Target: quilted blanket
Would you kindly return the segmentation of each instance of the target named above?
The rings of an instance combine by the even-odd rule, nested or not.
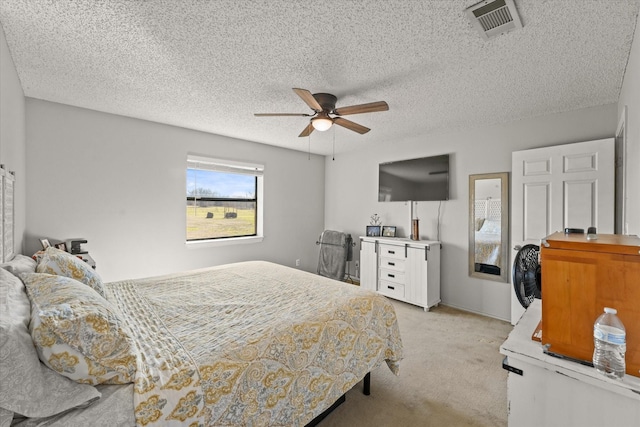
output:
[[[384,361],[396,375],[402,355],[402,345],[394,308],[384,297],[358,287],[279,265],[260,261],[251,261],[161,277],[111,283],[106,286],[107,297],[119,306],[126,321],[136,334],[141,355],[135,384],[134,403],[137,426],[172,425],[238,426],[303,426],[321,413],[372,370]]]
[[[477,232],[475,234],[475,262],[490,265],[494,265],[501,268],[501,238],[500,234],[489,234]]]

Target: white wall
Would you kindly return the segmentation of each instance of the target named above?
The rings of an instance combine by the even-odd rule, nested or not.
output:
[[[318,252],[312,243],[323,228],[342,230],[361,236],[372,214],[379,213],[386,225],[399,225],[399,233],[409,234],[409,207],[401,203],[377,203],[377,166],[379,162],[452,152],[451,200],[441,206],[441,239],[444,244],[442,264],[442,295],[444,303],[508,320],[510,284],[471,279],[467,274],[467,186],[468,174],[511,171],[511,151],[613,136],[623,105],[628,105],[628,135],[627,218],[630,234],[640,234],[640,156],[640,30],[636,32],[618,104],[525,120],[505,125],[412,138],[337,156],[334,162],[327,156],[324,166],[326,181],[323,188],[322,171],[317,171],[318,157],[307,160],[307,155],[191,131],[33,100],[27,104],[28,150],[25,161],[25,110],[23,93],[2,33],[0,36],[0,161],[17,172],[16,217],[17,248],[28,254],[38,248],[37,237],[64,238],[74,236],[86,236],[101,273],[109,280],[140,276],[252,258],[272,259],[289,265],[299,256],[304,269],[314,271]],[[188,150],[236,158],[264,160],[274,173],[274,186],[288,193],[299,192],[295,198],[268,186],[276,217],[266,217],[266,238],[263,244],[193,250],[184,249],[182,231],[170,224],[182,222],[181,212],[166,210],[180,190],[181,158]],[[436,225],[437,202],[418,204],[422,238],[437,238]],[[138,167],[157,172],[158,180],[140,179],[133,170]],[[29,193],[23,178],[29,164]],[[67,184],[76,185],[77,191],[69,192]],[[28,239],[21,244],[25,226]],[[29,219],[24,218],[28,203]],[[152,193],[139,191],[148,187]]]
[[[475,182],[475,199],[478,200],[490,198],[495,199],[500,199],[501,195],[501,185],[500,178],[495,178],[491,179],[483,179]]]
[[[300,152],[84,109],[27,98],[27,162],[29,166],[27,177],[27,254],[39,249],[39,237],[57,240],[84,236],[88,241],[87,247],[97,264],[99,273],[107,281],[148,276],[250,259],[264,259],[292,266],[299,257],[303,270],[316,271],[318,251],[315,242],[323,229],[324,211],[324,158]],[[243,160],[265,165],[264,192],[264,241],[259,243],[193,249],[185,246],[186,157],[188,152],[220,158]]]
[[[7,170],[16,172],[15,197],[15,209],[14,248],[17,253],[22,252],[25,229],[26,199],[26,192],[25,177],[26,173],[25,142],[25,99],[19,78],[7,44],[3,28],[0,25],[0,164],[4,164]]]
[[[629,225],[628,234],[640,235],[640,109],[640,15],[637,24],[633,43],[625,74],[618,104],[618,117],[622,114],[624,106],[628,107],[627,114],[627,187],[626,212],[626,220]]]
[[[410,224],[410,207],[403,202],[387,203],[377,202],[378,163],[402,159],[451,153],[450,200],[441,204],[440,239],[443,243],[441,266],[441,296],[444,304],[506,320],[510,320],[510,284],[471,278],[468,274],[468,175],[473,174],[511,171],[511,151],[611,137],[615,134],[617,105],[610,105],[523,120],[503,125],[463,130],[435,135],[417,136],[407,140],[395,141],[336,156],[336,160],[325,159],[326,186],[325,205],[325,228],[343,230],[355,236],[362,236],[372,214],[377,213],[382,219],[383,225],[397,225],[400,236],[408,237]],[[420,220],[421,239],[438,239],[437,220],[439,202],[420,202],[417,209]],[[359,242],[354,255],[359,254]]]

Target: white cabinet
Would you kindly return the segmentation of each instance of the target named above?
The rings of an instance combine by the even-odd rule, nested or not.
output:
[[[395,299],[405,300],[405,283],[406,279],[405,266],[405,251],[403,247],[381,243],[378,243],[378,272],[377,276],[378,280],[377,287],[378,292]]]
[[[388,297],[423,307],[426,311],[440,302],[440,251],[441,243],[436,241],[416,241],[400,238],[368,237],[360,237],[361,247],[360,258],[361,266],[360,283],[363,288],[376,291]]]
[[[360,286],[366,289],[376,291],[377,289],[377,246],[374,241],[370,241],[364,242],[361,238],[360,263]]]
[[[554,426],[640,426],[640,378],[626,374],[622,380],[610,379],[596,372],[594,368],[580,363],[562,359],[544,353],[541,343],[531,339],[532,334],[541,318],[541,300],[535,300],[526,311],[500,348],[500,352],[506,356],[503,365],[509,370],[507,383],[508,413],[508,425],[521,427]]]

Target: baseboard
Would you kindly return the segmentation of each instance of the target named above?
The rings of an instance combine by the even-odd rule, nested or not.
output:
[[[452,304],[446,303],[442,303],[441,301],[440,305],[442,305],[460,310],[476,314],[495,319],[508,322],[510,323],[512,319],[508,318],[503,318],[490,314],[474,310],[472,310],[466,307],[463,307]]]

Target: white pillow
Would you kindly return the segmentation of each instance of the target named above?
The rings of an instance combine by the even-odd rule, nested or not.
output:
[[[501,232],[501,222],[496,220],[486,220],[482,226],[479,232],[481,233],[488,234],[500,234]]]
[[[23,273],[30,272],[35,272],[36,266],[36,262],[33,258],[20,254],[16,254],[13,259],[7,262],[0,265],[0,266],[14,275],[18,276]]]
[[[29,300],[22,282],[6,270],[0,269],[0,408],[28,417],[47,417],[87,403],[99,398],[100,394],[94,387],[72,381],[54,372],[41,363],[28,330],[31,312]]]

